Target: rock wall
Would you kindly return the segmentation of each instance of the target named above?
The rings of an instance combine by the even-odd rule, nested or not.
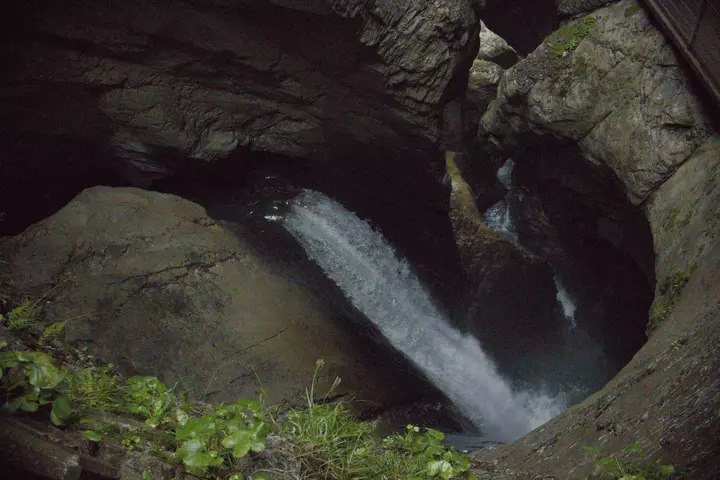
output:
[[[460,90],[477,47],[477,18],[471,0],[413,1],[326,0],[315,2],[279,0],[206,0],[202,1],[134,0],[122,4],[107,0],[64,3],[46,0],[18,3],[6,12],[0,58],[3,77],[0,94],[4,107],[0,115],[0,175],[8,179],[0,191],[0,202],[38,210],[25,226],[54,212],[83,188],[97,183],[148,186],[151,181],[223,161],[233,164],[249,163],[254,154],[273,154],[288,159],[311,161],[321,169],[335,164],[349,151],[363,151],[366,158],[395,153],[413,143],[418,150],[433,148],[442,104]],[[28,191],[54,192],[57,201],[39,199]],[[15,208],[5,207],[8,222],[22,216]]]
[[[25,29],[2,52],[9,74],[2,92],[8,107],[4,113],[4,121],[17,120],[14,134],[28,134],[40,127],[47,137],[69,135],[110,148],[136,171],[160,175],[179,166],[162,157],[186,158],[208,163],[227,156],[239,147],[303,158],[341,135],[363,145],[397,142],[404,135],[436,139],[439,105],[452,91],[476,43],[476,17],[468,2],[392,2],[377,6],[367,1],[328,1],[311,12],[281,8],[294,2],[171,2],[139,0],[122,6],[114,2],[78,2],[70,6],[43,1],[24,10]]]
[[[570,21],[550,36],[530,56],[508,71],[500,84],[498,97],[484,116],[479,135],[509,151],[553,150],[559,145],[578,144],[583,154],[574,160],[609,167],[628,197],[648,218],[654,243],[656,288],[654,305],[650,311],[649,340],[617,377],[596,394],[512,445],[493,448],[477,454],[484,478],[536,478],[542,474],[559,478],[585,478],[595,466],[583,446],[595,445],[607,454],[622,452],[623,448],[637,440],[643,448],[642,460],[672,463],[683,478],[717,478],[720,473],[720,450],[716,440],[720,434],[720,384],[720,361],[716,351],[720,341],[720,204],[718,168],[720,161],[720,141],[701,91],[696,90],[688,70],[636,1],[625,0]]]

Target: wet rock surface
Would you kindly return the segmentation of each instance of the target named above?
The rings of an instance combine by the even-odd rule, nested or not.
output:
[[[628,0],[598,10],[580,19],[570,21],[562,32],[551,37],[502,79],[497,99],[485,115],[482,124],[485,133],[505,145],[512,144],[529,148],[539,142],[578,143],[587,157],[610,167],[621,180],[634,204],[642,204],[713,132],[698,94],[674,50],[636,2]]]
[[[500,368],[512,364],[514,359],[555,336],[560,328],[551,269],[544,260],[520,249],[486,225],[475,204],[472,191],[458,167],[453,153],[448,153],[448,170],[452,184],[451,206],[450,215],[463,266],[470,285],[468,317],[466,328],[475,334],[497,360]],[[517,331],[526,332],[518,339]]]

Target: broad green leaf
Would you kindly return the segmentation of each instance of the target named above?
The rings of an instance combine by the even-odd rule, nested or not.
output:
[[[255,427],[254,431],[254,435],[258,438],[263,439],[267,436],[269,432],[269,428],[267,424],[263,422],[261,422]]]
[[[460,454],[455,451],[448,451],[443,455],[443,459],[449,462],[456,464],[456,468],[464,471],[468,469],[471,462],[469,457]]]
[[[193,475],[201,477],[205,475],[208,467],[219,465],[223,463],[222,458],[214,458],[203,451],[205,445],[198,440],[191,440],[183,443],[176,453],[183,461],[188,472]]]
[[[146,480],[153,480],[154,477],[153,476],[152,472],[145,470],[147,471],[143,471],[142,476],[143,479]]]
[[[443,440],[445,437],[444,433],[434,429],[428,428],[426,432],[428,436],[429,436],[438,440]]]
[[[245,430],[239,430],[226,437],[222,441],[222,445],[227,448],[232,449],[233,456],[236,458],[244,457],[250,450],[254,440],[253,437],[252,432]]]
[[[0,368],[13,368],[19,365],[18,355],[18,351],[9,351],[0,353]]]
[[[38,394],[36,390],[34,390],[29,393],[22,395],[11,400],[4,405],[5,409],[10,412],[15,412],[19,410],[27,412],[35,412],[39,409],[38,398]]]
[[[229,480],[245,480],[245,478],[244,474],[238,472],[231,475],[228,479]]]
[[[251,480],[268,480],[268,478],[265,474],[259,473],[255,473],[253,474],[252,475]]]
[[[245,430],[238,430],[225,437],[222,442],[222,445],[233,450],[233,456],[236,458],[240,458],[245,456],[251,450],[255,452],[262,452],[265,448],[265,444],[264,439],[258,437],[258,430],[253,431]],[[262,424],[259,429],[263,428]]]
[[[88,430],[83,432],[82,433],[82,437],[90,441],[97,442],[101,441],[102,439],[101,435],[93,431]]]
[[[25,363],[36,363],[34,362],[52,364],[52,357],[46,354],[41,352],[31,351],[17,351],[16,353],[19,361]]]
[[[190,418],[187,412],[181,408],[177,408],[175,412],[176,419],[181,426],[185,426]]]
[[[212,416],[205,416],[200,418],[195,418],[188,420],[186,424],[176,430],[176,438],[179,440],[194,439],[202,439],[211,436],[217,429],[217,425]]]
[[[431,477],[438,476],[446,480],[448,480],[452,475],[452,465],[448,462],[444,460],[437,460],[428,462],[428,472]]]
[[[228,420],[223,423],[223,426],[226,431],[231,433],[242,430],[243,431],[249,431],[249,428],[245,421],[241,419],[237,419],[233,420]]]
[[[135,376],[128,378],[127,383],[130,388],[137,389],[145,388],[149,390],[154,391],[158,393],[164,393],[168,390],[163,383],[156,377],[152,376]]]
[[[64,394],[61,394],[54,399],[52,403],[51,420],[57,425],[62,425],[72,416],[72,409],[70,397]]]
[[[160,418],[156,417],[153,417],[146,419],[144,423],[149,426],[153,428],[155,428],[160,424],[161,420]]]
[[[641,446],[638,442],[635,442],[625,447],[624,452],[624,453],[629,454],[634,453],[638,453],[642,451],[642,447]]]
[[[444,454],[445,450],[441,445],[430,445],[424,450],[423,454],[428,457],[431,458],[438,456],[440,456]]]
[[[8,346],[8,342],[4,337],[0,337],[0,349],[2,349]],[[0,317],[2,317],[1,314]]]
[[[37,361],[30,364],[28,374],[28,379],[31,385],[44,389],[53,389],[62,381],[63,377],[62,373],[55,366],[48,362],[41,361]]]

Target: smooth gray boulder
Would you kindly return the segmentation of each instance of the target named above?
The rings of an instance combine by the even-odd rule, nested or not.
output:
[[[85,346],[102,361],[116,363],[124,374],[152,374],[181,391],[189,389],[193,396],[226,402],[242,397],[256,398],[262,386],[271,403],[299,403],[311,379],[316,359],[327,362],[318,386],[320,392],[332,383],[336,375],[344,379],[336,394],[352,394],[369,403],[360,404],[361,409],[384,406],[413,395],[400,378],[389,378],[389,369],[376,368],[386,362],[369,341],[347,327],[350,320],[341,316],[309,288],[280,274],[258,257],[234,230],[209,218],[203,207],[178,197],[130,188],[95,187],[84,191],[57,214],[29,228],[24,234],[0,240],[0,263],[3,267],[2,277],[20,293],[46,299],[44,314],[54,321],[66,321],[65,340]]]

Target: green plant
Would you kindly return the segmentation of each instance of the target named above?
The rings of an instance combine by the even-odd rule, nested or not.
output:
[[[632,16],[639,12],[642,8],[638,5],[632,5],[625,10],[625,17],[627,18]]]
[[[665,318],[679,300],[683,290],[698,266],[697,262],[691,262],[686,269],[676,271],[669,277],[665,279],[658,292],[659,293],[650,310],[648,329],[656,328]]]
[[[50,417],[53,423],[60,425],[66,422],[71,416],[71,401],[69,397],[58,392],[57,387],[64,377],[66,373],[63,369],[59,369],[53,365],[51,357],[40,352],[30,352],[14,350],[4,350],[7,346],[7,341],[3,339],[0,343],[0,382],[6,398],[3,408],[10,412],[22,411],[27,412],[37,412],[41,406],[51,405]]]
[[[469,472],[470,459],[452,449],[446,450],[441,443],[444,436],[440,431],[428,429],[421,433],[420,427],[408,426],[404,435],[393,435],[378,443],[373,434],[376,427],[374,423],[358,421],[344,404],[321,404],[314,400],[315,381],[323,363],[318,361],[311,386],[307,393],[308,408],[290,411],[280,425],[284,434],[292,442],[292,456],[300,461],[303,475],[310,479],[334,480],[379,479],[408,480],[464,478],[474,478]],[[325,402],[334,387],[324,397]]]
[[[18,332],[39,325],[40,307],[38,302],[31,302],[30,300],[26,300],[10,311],[7,317],[8,329],[12,332]]]
[[[473,474],[469,474],[470,458],[459,453],[454,448],[446,449],[441,443],[445,436],[442,432],[427,428],[423,434],[418,426],[408,425],[404,436],[398,435],[390,436],[383,440],[382,444],[384,448],[391,452],[409,455],[418,456],[426,461],[427,471],[426,478],[441,478],[445,480],[452,478],[472,478]]]
[[[56,322],[42,328],[42,333],[38,341],[40,345],[45,345],[50,341],[59,338],[62,334],[64,330],[65,326],[65,322]]]
[[[123,389],[120,379],[112,373],[113,365],[101,367],[90,366],[78,370],[69,372],[60,386],[60,390],[71,398],[76,409],[80,412],[91,410],[110,412],[118,411],[123,395]]]
[[[121,443],[123,447],[127,450],[131,451],[135,450],[140,443],[141,439],[140,436],[134,434],[130,434],[124,436]]]
[[[250,400],[242,400],[231,405],[220,405],[212,412],[198,418],[190,418],[174,432],[180,445],[176,452],[190,474],[198,476],[205,476],[209,469],[224,464],[231,467],[236,459],[246,456],[250,451],[259,452],[265,449],[265,442],[269,429],[263,418],[261,403]]]
[[[577,21],[564,26],[559,29],[548,38],[548,43],[553,56],[557,58],[562,58],[579,46],[580,42],[588,36],[596,25],[597,21],[594,16],[588,15]]]
[[[167,416],[171,407],[177,403],[177,399],[173,393],[167,389],[163,383],[155,377],[149,376],[133,376],[128,379],[123,389],[123,397],[121,406],[121,410],[138,415],[146,419],[146,423],[152,426],[158,426],[171,420]]]
[[[623,458],[613,453],[606,456],[602,456],[599,447],[589,446],[584,447],[586,451],[593,454],[595,462],[595,469],[592,475],[595,478],[605,478],[623,480],[661,480],[668,477],[674,473],[674,468],[670,465],[655,463],[648,464],[640,461],[638,457],[642,454],[642,448],[637,441],[625,447],[622,453],[627,458]]]

